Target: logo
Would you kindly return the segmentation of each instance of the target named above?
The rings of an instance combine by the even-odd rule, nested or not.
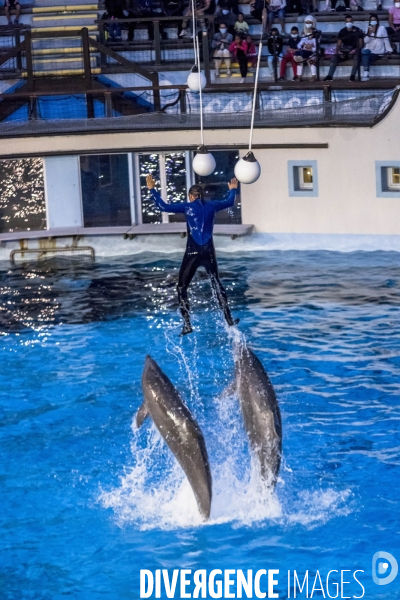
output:
[[[375,584],[380,585],[386,585],[392,582],[396,577],[398,573],[398,565],[397,561],[392,554],[383,551],[379,551],[374,554],[372,561],[372,577]]]

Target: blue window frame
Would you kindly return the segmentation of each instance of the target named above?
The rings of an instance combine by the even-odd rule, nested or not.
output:
[[[298,160],[296,161],[288,161],[288,173],[289,195],[291,197],[318,197],[318,179],[317,160]]]
[[[385,198],[400,198],[400,187],[399,183],[400,167],[400,161],[375,161],[376,177],[376,196]]]

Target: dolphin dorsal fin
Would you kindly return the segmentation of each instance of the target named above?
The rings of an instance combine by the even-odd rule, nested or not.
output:
[[[149,412],[145,400],[140,407],[137,413],[136,418],[136,424],[137,428],[140,428],[145,419],[149,416]]]

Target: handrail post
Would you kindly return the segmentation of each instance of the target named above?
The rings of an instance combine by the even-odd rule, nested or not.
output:
[[[110,91],[106,91],[104,94],[105,98],[105,117],[110,119],[113,115],[112,114],[112,95]]]
[[[154,38],[155,58],[155,64],[157,65],[161,65],[161,44],[160,27],[160,23],[157,19],[153,21],[154,34]]]
[[[207,86],[210,82],[210,63],[209,48],[209,44],[208,35],[206,31],[202,31],[202,39],[203,59],[204,73],[206,78]]]
[[[106,42],[105,37],[105,23],[103,22],[99,22],[99,40],[102,45],[105,45]],[[100,53],[100,60],[101,66],[106,66],[107,64],[107,60],[106,56],[102,53]]]
[[[320,81],[320,33],[318,30],[316,33],[316,63],[317,81]]]
[[[159,77],[158,73],[154,73],[152,77],[153,93],[154,108],[154,112],[159,112],[161,109],[161,99],[159,87]]]
[[[22,57],[21,52],[18,52],[18,53],[16,57],[16,67],[18,71],[22,71]],[[15,46],[19,46],[21,42],[20,30],[21,29],[17,28],[15,34]]]
[[[186,102],[186,90],[179,90],[180,98],[180,110],[181,114],[186,114],[187,109]]]
[[[26,67],[27,75],[27,79],[28,89],[33,92],[34,88],[33,67],[32,54],[32,46],[31,31],[26,29],[25,34],[24,42],[25,46]]]
[[[35,96],[31,96],[29,97],[28,110],[28,116],[29,120],[36,120],[38,115],[37,114],[37,97]]]
[[[84,72],[85,86],[88,91],[92,89],[91,65],[90,52],[88,30],[87,28],[82,28],[81,32],[82,40],[82,47],[84,68]],[[93,95],[89,93],[86,93],[87,113],[88,118],[94,118],[94,104]]]

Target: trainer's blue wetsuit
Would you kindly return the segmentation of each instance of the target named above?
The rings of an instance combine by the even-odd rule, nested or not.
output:
[[[231,189],[225,200],[219,201],[205,201],[201,199],[197,199],[191,202],[173,203],[169,204],[163,201],[158,191],[151,189],[153,198],[160,210],[171,213],[182,213],[186,215],[188,233],[187,246],[180,270],[178,281],[178,297],[181,311],[185,324],[183,334],[192,331],[190,321],[187,290],[198,267],[203,266],[210,278],[212,286],[216,293],[217,298],[229,326],[234,324],[228,305],[226,292],[219,279],[218,269],[212,235],[215,217],[215,213],[233,206],[237,189]]]

